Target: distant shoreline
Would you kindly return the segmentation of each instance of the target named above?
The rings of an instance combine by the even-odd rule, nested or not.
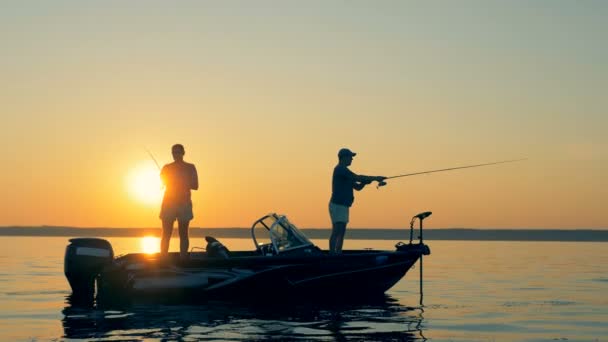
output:
[[[587,229],[482,229],[447,228],[443,229],[423,229],[424,240],[494,241],[537,241],[608,242],[608,230]],[[74,237],[129,237],[160,236],[160,228],[87,228],[47,226],[31,227],[0,227],[0,236],[44,236],[51,237],[55,236]],[[347,239],[364,240],[384,240],[409,241],[409,230],[403,229],[368,228],[364,229],[350,228],[347,232]],[[250,228],[190,228],[190,236],[195,237],[213,236],[219,238],[250,238]],[[310,239],[327,239],[330,234],[330,229],[316,229],[307,228],[301,229]],[[417,242],[418,229],[414,229],[414,238]]]

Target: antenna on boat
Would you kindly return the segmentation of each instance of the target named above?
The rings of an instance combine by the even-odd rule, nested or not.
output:
[[[420,213],[412,217],[410,224],[410,245],[412,245],[414,224],[417,218],[419,222],[420,231],[419,240],[419,244],[423,249],[419,259],[420,263],[420,281],[419,279],[420,287],[420,305],[423,306],[423,256],[425,253],[424,247],[428,248],[423,243],[423,220],[428,217],[432,215],[432,212],[428,211],[426,212]]]
[[[456,167],[434,170],[425,171],[412,173],[398,175],[385,178],[385,180],[390,179],[410,176],[440,172],[454,170],[458,169],[471,168],[492,165],[527,160],[527,158],[520,158],[522,159],[517,159],[500,161],[488,163],[472,165]],[[387,184],[385,181],[378,182],[377,187],[383,186]]]

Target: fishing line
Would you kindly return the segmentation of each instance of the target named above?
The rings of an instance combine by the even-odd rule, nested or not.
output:
[[[500,161],[480,164],[455,167],[442,169],[425,171],[412,173],[398,175],[385,178],[384,180],[397,178],[410,176],[440,172],[454,170],[458,169],[471,168],[498,164],[514,162],[520,161],[527,160],[527,158],[520,158],[522,159],[517,159]],[[377,187],[383,186],[387,184],[385,181],[380,181]]]

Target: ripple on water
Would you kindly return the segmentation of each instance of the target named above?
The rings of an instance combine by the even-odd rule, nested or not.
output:
[[[552,300],[548,300],[550,301],[509,301],[502,304],[502,306],[507,307],[518,307],[539,306],[560,306],[571,305],[576,304],[576,302],[570,301]]]
[[[522,287],[518,288],[513,288],[513,290],[520,291],[518,290],[527,291],[539,291],[546,290],[546,288],[542,287]]]
[[[40,290],[36,290],[32,291],[16,291],[8,292],[4,293],[7,295],[14,296],[34,296],[53,295],[69,295],[71,291],[65,290],[46,290],[48,291]]]

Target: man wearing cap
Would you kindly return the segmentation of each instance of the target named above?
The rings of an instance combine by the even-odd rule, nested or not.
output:
[[[187,258],[189,243],[188,231],[189,227],[189,223],[193,218],[191,195],[191,190],[198,190],[198,177],[195,165],[184,161],[185,150],[183,145],[179,144],[174,144],[171,149],[174,162],[164,165],[161,171],[160,176],[165,189],[161,207],[160,217],[163,228],[161,242],[161,254],[164,255],[168,254],[169,245],[174,223],[177,219],[180,239],[180,257],[183,259]]]
[[[373,176],[357,175],[347,168],[351,165],[353,158],[356,154],[347,148],[341,148],[338,153],[339,161],[333,172],[332,183],[332,194],[329,205],[329,211],[332,222],[332,231],[329,243],[330,252],[335,253],[341,253],[346,227],[349,220],[349,209],[352,205],[354,201],[354,190],[361,191],[365,186],[373,181],[382,182],[387,177],[379,176]]]

